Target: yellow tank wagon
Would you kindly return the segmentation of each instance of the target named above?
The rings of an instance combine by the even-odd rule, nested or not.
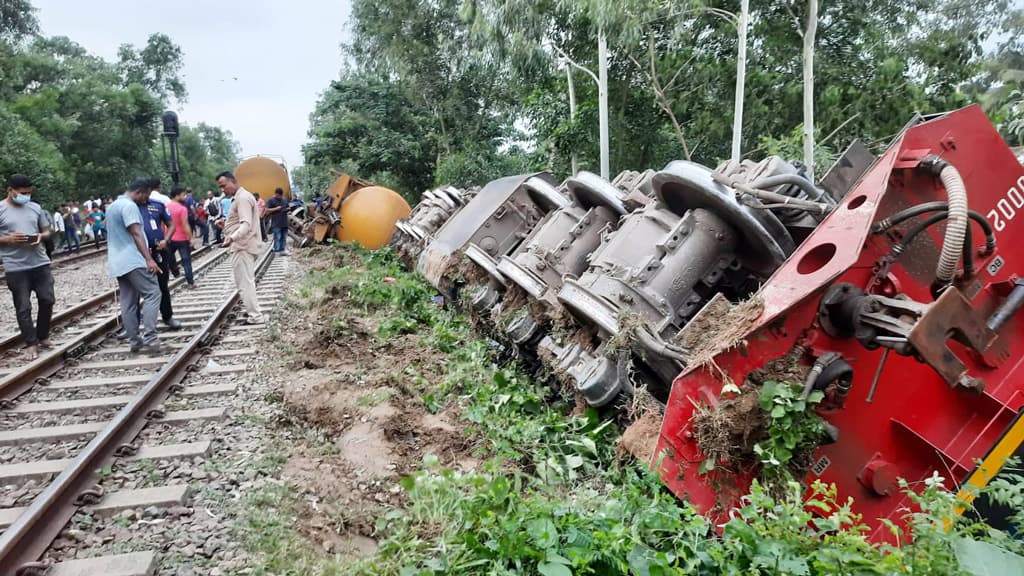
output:
[[[407,218],[411,212],[409,204],[398,194],[390,189],[378,186],[346,174],[336,173],[337,178],[325,193],[318,208],[314,210],[311,226],[307,226],[306,236],[317,242],[322,242],[330,238],[344,241],[357,242],[366,248],[375,250],[388,244],[400,219]]]
[[[286,198],[291,198],[291,191],[289,175],[285,165],[267,156],[255,156],[244,159],[237,167],[234,172],[237,180],[243,187],[264,200],[270,199],[274,194],[276,188],[282,188]]]

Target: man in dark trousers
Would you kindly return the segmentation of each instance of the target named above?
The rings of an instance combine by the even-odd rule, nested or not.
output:
[[[274,196],[266,203],[266,213],[269,217],[270,221],[270,226],[273,237],[273,249],[276,255],[286,256],[286,243],[288,227],[288,204],[284,197],[284,193],[282,188],[276,188]]]
[[[159,306],[160,293],[155,276],[158,266],[149,253],[143,228],[144,224],[140,211],[142,193],[149,191],[146,179],[136,179],[128,186],[128,190],[112,204],[107,211],[108,225],[108,271],[110,276],[117,279],[122,320],[132,353],[142,352],[152,354],[161,352],[156,329],[156,318]]]
[[[173,310],[170,291],[168,286],[173,259],[171,252],[168,245],[167,238],[173,231],[173,221],[165,204],[151,197],[151,190],[147,190],[140,195],[139,204],[148,245],[153,259],[158,265],[157,279],[161,293],[160,306],[160,314],[163,323],[173,329],[178,329],[181,325],[179,321],[173,318]],[[165,225],[168,229],[165,237]]]
[[[38,204],[31,201],[33,187],[29,178],[22,175],[12,175],[6,183],[6,197],[0,204],[0,252],[5,268],[7,285],[12,294],[20,332],[30,359],[37,359],[39,347],[47,351],[52,347],[49,338],[50,322],[55,301],[53,280],[50,268],[50,260],[45,253],[43,244],[49,236],[48,219],[44,211]],[[31,298],[33,291],[36,295],[38,306],[38,320],[33,325]]]

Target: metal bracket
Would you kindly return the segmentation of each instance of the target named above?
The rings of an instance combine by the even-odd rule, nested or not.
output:
[[[101,500],[105,493],[104,489],[99,485],[93,485],[92,487],[80,493],[72,503],[76,506],[84,506],[96,504]]]
[[[949,385],[962,387],[981,392],[984,388],[984,382],[967,374],[966,366],[946,344],[950,337],[981,354],[985,353],[997,338],[997,334],[986,326],[986,318],[976,311],[958,289],[951,287],[942,293],[938,300],[929,307],[909,333],[908,340],[922,358],[939,373]]]

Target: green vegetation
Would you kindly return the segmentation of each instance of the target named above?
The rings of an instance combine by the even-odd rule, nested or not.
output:
[[[597,74],[597,31],[607,36],[611,172],[661,167],[669,161],[686,157],[711,166],[730,155],[737,62],[737,0],[538,2],[527,0],[353,0],[352,40],[345,48],[350,64],[325,92],[312,118],[302,177],[322,183],[331,167],[391,186],[413,199],[429,184],[481,185],[497,176],[544,169],[566,176],[574,156],[583,170],[598,171],[598,89],[589,75],[571,66],[578,111],[570,117],[568,59]],[[1013,145],[1024,135],[1022,16],[1008,0],[923,0],[909,3],[884,0],[846,0],[821,3],[815,57],[816,165],[824,166],[855,137],[878,149],[917,112],[939,112],[979,101]],[[755,159],[779,151],[792,159],[801,159],[802,37],[807,0],[768,0],[750,3],[742,152]]]
[[[187,95],[181,76],[182,51],[166,34],[150,34],[144,47],[120,46],[117,62],[108,62],[93,55],[67,37],[41,37],[31,3],[27,0],[0,1],[0,179],[17,172],[29,175],[36,185],[35,199],[50,208],[61,201],[118,195],[133,176],[158,175],[166,182],[171,182],[162,165],[159,136],[161,113],[174,102],[183,102]],[[183,125],[179,143],[184,185],[200,188],[211,188],[214,174],[237,163],[238,146],[227,131],[200,123],[195,126]]]
[[[764,441],[756,443],[753,448],[762,465],[765,478],[771,478],[777,474],[787,475],[789,465],[796,455],[811,452],[820,444],[826,432],[822,419],[812,410],[824,397],[824,392],[813,389],[806,399],[801,398],[801,386],[797,383],[768,381],[763,384],[758,399],[760,408],[768,415],[767,437]]]
[[[744,504],[716,535],[716,527],[664,490],[659,479],[644,467],[615,459],[616,426],[591,409],[578,416],[569,415],[570,404],[516,366],[499,362],[490,343],[473,334],[464,318],[430,304],[433,292],[412,274],[403,271],[388,251],[373,253],[342,247],[345,265],[312,276],[312,287],[346,292],[357,302],[403,319],[419,330],[423,344],[448,353],[448,370],[440,384],[423,390],[423,400],[434,412],[453,405],[477,438],[482,465],[472,473],[442,468],[436,457],[426,456],[421,470],[401,481],[409,504],[377,519],[381,550],[374,557],[358,560],[321,556],[292,531],[287,517],[294,496],[284,491],[255,503],[249,534],[251,546],[267,560],[260,574],[507,575],[668,575],[701,574],[788,575],[986,574],[1023,563],[1024,543],[953,510],[960,503],[937,476],[914,488],[901,485],[917,507],[906,512],[906,528],[891,525],[892,540],[902,546],[869,544],[865,526],[831,487],[818,483],[807,489],[782,476],[771,490],[756,482]],[[822,428],[808,416],[808,405],[788,383],[765,386],[759,399],[772,421],[768,439],[761,446],[763,456],[783,463]],[[1024,504],[1024,485],[1002,479],[989,489],[998,501]],[[1017,530],[1024,526],[1024,512],[1015,517]]]

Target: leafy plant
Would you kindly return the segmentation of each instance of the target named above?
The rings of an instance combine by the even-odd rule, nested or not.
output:
[[[785,475],[797,455],[805,455],[819,445],[825,432],[823,421],[813,411],[813,407],[824,398],[824,393],[817,390],[811,391],[806,399],[802,398],[800,385],[796,383],[773,381],[767,381],[763,385],[758,398],[759,405],[768,415],[767,438],[755,444],[753,450],[762,463],[765,476],[769,478]]]

